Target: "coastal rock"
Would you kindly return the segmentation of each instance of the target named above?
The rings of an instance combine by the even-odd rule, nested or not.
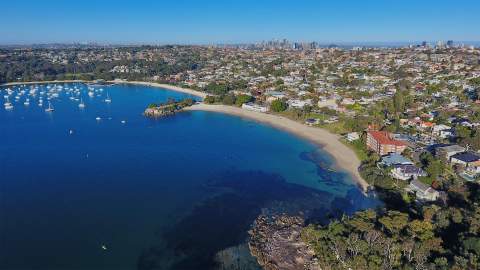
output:
[[[176,113],[183,110],[185,108],[194,104],[195,102],[193,99],[189,98],[178,101],[170,100],[165,103],[161,104],[152,104],[144,111],[144,115],[147,117],[151,117],[156,118],[175,114]]]
[[[303,218],[296,216],[292,216],[282,215],[269,217],[262,215],[255,220],[252,228],[249,232],[250,236],[249,244],[250,252],[256,257],[259,264],[266,270],[296,270],[300,269],[311,270],[320,270],[320,267],[317,265],[313,249],[303,242],[300,237],[304,222]]]

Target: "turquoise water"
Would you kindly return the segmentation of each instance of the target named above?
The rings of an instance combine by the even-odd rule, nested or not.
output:
[[[331,158],[313,145],[290,134],[247,119],[209,112],[184,112],[171,117],[154,120],[143,117],[142,112],[151,102],[162,102],[170,98],[179,99],[190,96],[184,94],[142,86],[92,86],[93,97],[89,97],[87,86],[83,84],[58,84],[64,88],[56,91],[53,85],[14,87],[9,99],[14,106],[13,110],[0,109],[0,269],[214,269],[216,264],[214,258],[218,251],[244,243],[249,225],[259,213],[303,212],[312,217],[325,218],[326,213],[352,212],[376,203],[362,196],[347,174],[327,170],[332,164]],[[54,112],[45,112],[49,100],[54,108]],[[43,107],[37,106],[41,96],[43,100]],[[82,100],[85,106],[82,110],[78,105]],[[27,97],[31,105],[23,105]],[[29,90],[35,90],[35,95],[29,95]],[[108,95],[112,103],[104,102]],[[8,93],[3,89],[0,98]]]

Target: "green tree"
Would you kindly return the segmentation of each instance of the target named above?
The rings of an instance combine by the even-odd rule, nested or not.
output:
[[[216,102],[214,101],[216,101],[214,96],[207,95],[204,99],[204,102],[207,104],[212,104]]]
[[[395,111],[397,114],[400,113],[404,112],[405,106],[404,93],[403,95],[402,91],[396,91],[396,92],[393,98]]]
[[[276,112],[280,112],[285,111],[288,107],[287,103],[283,100],[281,99],[277,99],[272,102],[270,107],[272,111]]]
[[[388,211],[386,215],[380,218],[379,221],[392,235],[396,235],[397,234],[402,230],[403,230],[408,223],[408,215],[405,213],[400,212],[396,211]]]
[[[235,104],[236,100],[235,96],[232,94],[228,94],[224,96],[222,100],[222,103],[226,105],[231,105]]]
[[[235,103],[237,106],[241,106],[245,103],[247,103],[253,101],[253,97],[249,95],[243,94],[236,96],[236,100]]]

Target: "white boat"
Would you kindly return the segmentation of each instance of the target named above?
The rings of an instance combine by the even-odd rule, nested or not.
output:
[[[89,91],[88,94],[89,97],[94,97],[94,92]]]
[[[96,117],[96,120],[99,121],[102,119],[100,117]]]
[[[4,104],[4,106],[6,110],[10,110],[13,109],[13,105],[9,102],[8,97],[7,100]]]
[[[47,103],[49,104],[48,108],[45,109],[46,112],[53,112],[54,110],[54,108],[52,107],[50,102]]]
[[[106,103],[111,103],[111,97],[110,99],[108,92],[107,94],[107,98],[105,100]]]
[[[24,103],[25,106],[29,106],[30,104],[30,99],[29,101],[28,97]]]
[[[79,105],[78,103],[78,107],[81,108],[85,108],[85,103],[84,105],[83,101],[82,99]]]
[[[9,101],[8,97],[7,96],[6,101],[4,104],[5,107],[8,106],[12,105]]]

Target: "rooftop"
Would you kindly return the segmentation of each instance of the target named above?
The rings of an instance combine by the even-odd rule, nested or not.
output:
[[[381,144],[389,145],[402,146],[406,146],[406,144],[404,142],[393,139],[391,133],[384,131],[369,131],[369,133],[375,140]]]

